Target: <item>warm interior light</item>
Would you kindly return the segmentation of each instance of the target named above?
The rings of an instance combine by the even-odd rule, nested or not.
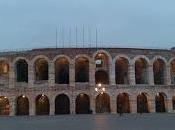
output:
[[[98,91],[98,88],[95,88],[95,91]]]
[[[3,66],[3,73],[8,73],[8,66],[9,65],[5,64]]]
[[[103,85],[100,83],[99,82],[98,87],[101,87]]]

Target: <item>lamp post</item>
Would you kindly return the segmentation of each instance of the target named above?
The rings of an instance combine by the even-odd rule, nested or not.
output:
[[[103,87],[101,83],[98,83],[95,88],[95,92],[97,92],[101,97],[106,90],[104,86]],[[100,100],[99,103],[99,111],[102,112],[104,108],[103,109],[102,103],[103,105],[102,100]]]

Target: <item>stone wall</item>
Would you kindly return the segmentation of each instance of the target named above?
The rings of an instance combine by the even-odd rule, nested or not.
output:
[[[94,49],[96,48],[78,49],[63,48],[61,49],[43,49],[12,53],[12,52],[0,54],[0,60],[6,60],[9,64],[9,80],[6,84],[1,84],[0,89],[0,95],[8,98],[10,102],[10,115],[15,115],[16,107],[16,101],[17,97],[21,95],[25,95],[29,100],[29,111],[30,115],[35,115],[35,99],[39,94],[43,94],[47,96],[49,100],[50,104],[50,115],[54,115],[55,109],[55,97],[60,94],[64,93],[69,97],[70,101],[70,110],[72,114],[75,114],[75,104],[76,98],[80,93],[84,93],[90,96],[90,105],[91,109],[95,114],[95,99],[99,93],[95,92],[95,67],[96,67],[94,58],[97,53],[103,53],[107,55],[109,59],[109,76],[110,82],[107,86],[105,84],[106,92],[110,97],[110,103],[111,113],[116,113],[117,106],[116,102],[117,95],[121,93],[128,93],[130,100],[131,113],[137,113],[137,96],[141,93],[146,93],[150,112],[155,112],[155,98],[156,94],[160,92],[165,94],[166,96],[165,100],[166,104],[166,108],[167,112],[173,112],[172,103],[172,98],[175,94],[174,91],[175,85],[171,84],[170,68],[170,64],[173,59],[175,59],[175,52],[168,50],[157,50],[149,49],[151,50],[141,49],[130,49],[114,48]],[[58,57],[65,57],[69,62],[69,84],[55,84],[55,76],[54,63]],[[115,83],[115,61],[120,57],[125,57],[129,62],[129,84],[125,84],[121,85]],[[87,57],[89,61],[89,83],[75,83],[75,59],[82,56],[83,57]],[[39,84],[35,84],[34,69],[34,62],[39,58],[43,58],[47,60],[49,67],[49,81]],[[135,61],[139,58],[144,58],[148,63],[148,84],[135,84]],[[161,59],[165,62],[166,68],[165,80],[165,84],[161,85],[154,85],[153,66],[153,62],[157,59]],[[24,59],[28,64],[28,83],[17,83],[15,75],[15,63],[20,59]]]

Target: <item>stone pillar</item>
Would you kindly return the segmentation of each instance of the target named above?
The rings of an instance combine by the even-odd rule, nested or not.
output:
[[[71,61],[69,69],[69,82],[70,86],[75,87],[75,63],[72,61]]]
[[[116,84],[115,81],[115,62],[112,61],[110,64],[110,85],[115,85]]]
[[[172,99],[173,98],[167,98],[167,101],[166,106],[167,112],[172,113],[173,112]]]
[[[165,81],[167,82],[164,82],[168,85],[171,85],[171,76],[170,71],[171,73],[170,65],[167,65],[166,68],[165,72],[166,70],[165,74],[166,72],[165,77]]]
[[[155,97],[153,95],[150,99],[150,101],[148,101],[149,105],[149,112],[151,113],[155,113],[156,111],[155,107],[156,109],[155,102]]]
[[[111,101],[110,100],[111,107],[110,105],[111,110],[111,114],[116,114],[117,112],[116,113],[117,108],[116,101],[116,97],[112,95],[110,99]]]
[[[93,114],[95,114],[96,113],[95,108],[95,97],[92,95],[91,94],[90,101],[90,109],[91,109]],[[95,94],[94,93],[94,95],[95,95]]]
[[[76,101],[75,102],[76,98],[74,95],[72,95],[70,101],[71,99],[70,104],[70,113],[72,114],[76,114],[75,108],[76,109],[75,107]]]
[[[55,115],[55,101],[53,96],[50,96],[49,100],[50,98],[50,115]]]
[[[129,65],[129,81],[130,85],[135,85],[135,67],[133,63],[132,63],[130,64]]]
[[[51,60],[49,63],[49,86],[53,86],[55,82],[55,69],[54,64]]]
[[[14,66],[12,65],[10,65],[10,67],[9,71],[10,69],[9,74],[9,88],[14,88],[15,82],[15,73]]]
[[[89,70],[89,80],[90,86],[95,86],[95,70],[96,66],[93,60],[90,61]]]
[[[15,116],[16,112],[16,107],[15,98],[12,97],[9,99],[10,103],[10,116]]]
[[[137,98],[134,94],[133,96],[131,95],[130,103],[130,107],[131,113],[137,113]]]
[[[154,76],[153,69],[153,65],[149,65],[148,68],[148,81],[149,85],[154,85]]]
[[[34,67],[32,64],[33,63],[29,63],[28,68],[28,82],[30,87],[32,87],[34,83],[35,78]]]
[[[34,116],[35,114],[35,108],[36,110],[35,102],[35,98],[34,97],[30,97],[29,101],[30,99],[29,104],[29,114],[30,116]]]

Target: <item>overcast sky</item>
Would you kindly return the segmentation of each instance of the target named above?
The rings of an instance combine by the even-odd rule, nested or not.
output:
[[[170,48],[175,45],[175,0],[0,0],[0,50],[6,49],[25,48],[45,47],[50,46],[55,46],[55,31],[57,26],[58,38],[58,42],[59,46],[69,46],[67,45],[75,46],[75,29],[77,25],[77,38],[78,46],[82,46],[83,38],[83,25],[84,27],[84,46],[94,46],[96,45],[91,43],[95,42],[95,30],[98,29],[98,46],[115,46],[126,47],[130,46],[133,47],[164,48]]]

